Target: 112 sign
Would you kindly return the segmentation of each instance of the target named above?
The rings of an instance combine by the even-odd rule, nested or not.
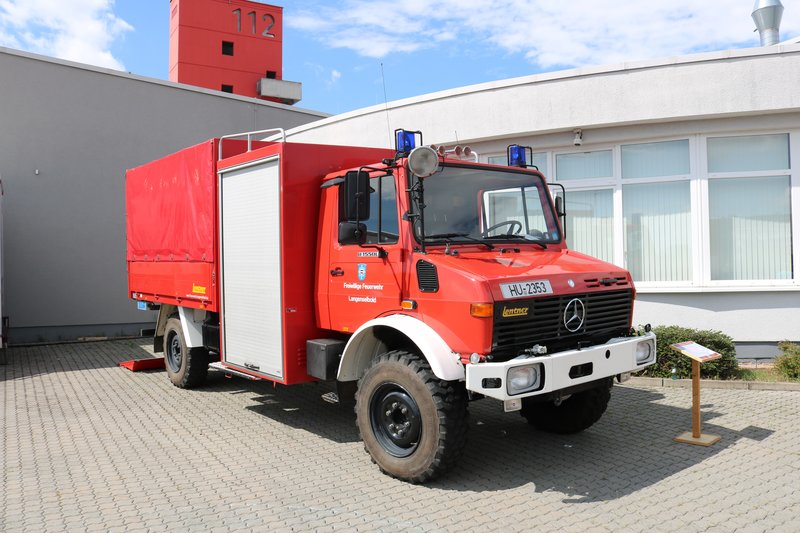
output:
[[[270,31],[275,26],[275,19],[273,15],[269,14],[263,14],[262,21],[266,24],[260,35],[270,38],[274,38],[275,34]],[[257,15],[255,11],[251,11],[245,14],[245,17],[250,18],[252,34],[257,34]],[[237,32],[242,32],[242,10],[239,8],[232,10],[236,18]]]

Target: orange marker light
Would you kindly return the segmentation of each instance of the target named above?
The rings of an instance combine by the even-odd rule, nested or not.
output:
[[[493,303],[472,303],[470,306],[470,313],[473,317],[484,318],[489,318],[493,317]]]
[[[417,302],[413,300],[405,300],[401,301],[401,308],[405,310],[413,310],[417,308]]]

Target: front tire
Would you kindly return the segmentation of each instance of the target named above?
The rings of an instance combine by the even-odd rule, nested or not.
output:
[[[392,351],[378,356],[359,382],[355,408],[358,428],[366,451],[384,473],[398,479],[414,483],[426,482],[444,473],[454,465],[463,453],[468,426],[467,398],[463,384],[441,380],[435,376],[427,362],[420,356],[403,351]]]
[[[209,358],[209,351],[202,347],[188,348],[183,333],[182,327],[179,318],[171,318],[167,320],[164,336],[164,350],[165,366],[169,379],[178,388],[191,388],[201,385],[205,380],[208,372]]]
[[[547,432],[559,434],[572,434],[580,432],[590,427],[600,419],[605,411],[610,400],[610,391],[613,382],[609,380],[594,388],[573,394],[568,398],[557,404],[553,401],[535,403],[530,399],[523,399],[521,414],[535,428]]]

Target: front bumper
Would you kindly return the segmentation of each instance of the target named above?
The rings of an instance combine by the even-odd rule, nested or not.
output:
[[[466,364],[466,388],[471,391],[500,400],[518,399],[548,393],[584,383],[631,372],[642,370],[656,362],[656,335],[650,332],[642,336],[615,338],[602,345],[597,345],[578,350],[565,351],[542,356],[523,356],[501,363]],[[517,393],[509,390],[508,375],[512,368],[538,365],[539,379],[530,389]],[[637,346],[641,343],[651,343],[650,357],[637,364]]]

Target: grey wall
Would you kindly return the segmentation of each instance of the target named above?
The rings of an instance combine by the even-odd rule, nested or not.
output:
[[[736,340],[738,358],[772,357],[780,353],[775,343],[784,340],[797,342],[800,337],[800,325],[798,321],[798,309],[800,297],[796,291],[752,291],[748,292],[717,292],[672,294],[668,293],[638,293],[634,310],[634,324],[675,325],[699,329],[719,330]]]
[[[17,343],[136,333],[152,321],[152,313],[140,313],[126,295],[124,171],[211,137],[251,130],[297,126],[326,116],[320,113],[157,81],[50,59],[0,48],[0,168],[4,189],[4,237],[5,289],[3,313],[11,318],[10,342]]]

